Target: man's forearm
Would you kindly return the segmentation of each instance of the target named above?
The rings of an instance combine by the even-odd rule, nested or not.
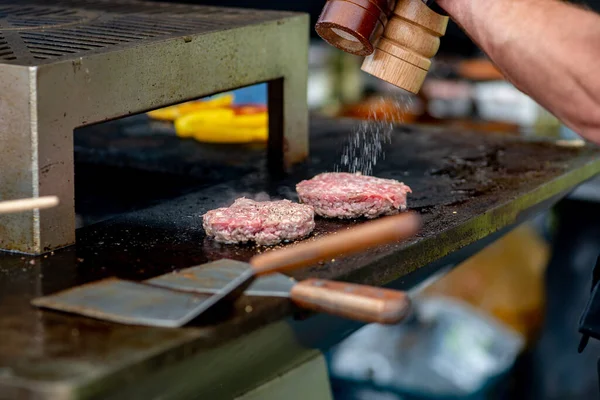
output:
[[[600,15],[554,0],[438,0],[440,4],[450,15],[489,56],[511,82],[554,114],[577,132],[600,144]]]

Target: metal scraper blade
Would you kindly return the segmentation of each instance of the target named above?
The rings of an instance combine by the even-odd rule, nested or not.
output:
[[[53,295],[37,298],[32,301],[33,306],[77,314],[97,319],[131,325],[139,325],[174,328],[183,326],[197,315],[199,307],[203,308],[203,302],[208,308],[212,296],[178,292],[144,284],[111,278],[66,290]]]
[[[221,260],[185,269],[150,279],[144,282],[151,285],[185,292],[189,292],[201,294],[213,294],[218,292],[232,280],[251,269],[251,264],[238,261],[226,259]],[[282,274],[277,273],[258,278],[249,287],[243,294],[250,296],[289,297],[289,292],[296,282],[294,279]]]

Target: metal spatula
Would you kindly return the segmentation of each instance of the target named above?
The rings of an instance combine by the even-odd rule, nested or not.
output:
[[[243,294],[250,296],[260,296],[288,298],[296,305],[301,308],[347,318],[366,323],[395,324],[401,322],[410,311],[410,300],[405,292],[389,290],[376,287],[317,279],[310,279],[299,282],[292,278],[279,273],[257,278]],[[218,293],[221,288],[226,285],[230,277],[241,275],[250,267],[247,263],[224,259],[213,262],[167,274],[146,281],[144,282],[152,285],[184,292],[208,295]]]
[[[238,297],[257,277],[311,265],[336,256],[354,253],[384,244],[400,241],[416,234],[420,226],[420,219],[417,214],[406,213],[397,216],[387,217],[315,240],[302,242],[296,245],[262,254],[251,259],[247,268],[237,274],[223,272],[226,276],[221,281],[227,283],[208,296],[185,293],[177,293],[171,290],[142,283],[128,282],[115,279],[105,280],[33,300],[35,306],[73,313],[122,323],[169,327],[179,327],[184,325],[223,301],[231,301]],[[176,300],[170,297],[170,293],[178,296]],[[177,302],[177,306],[172,305],[173,300]]]

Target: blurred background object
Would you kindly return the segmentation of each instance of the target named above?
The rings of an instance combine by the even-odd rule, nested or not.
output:
[[[439,296],[428,296],[417,300],[413,320],[394,327],[371,325],[361,330],[331,351],[330,368],[338,398],[345,399],[354,399],[353,391],[346,387],[367,386],[376,391],[392,394],[404,399],[434,399],[455,398],[484,399],[502,390],[502,383],[524,345],[523,337],[518,333],[504,326],[465,303],[456,299]]]
[[[494,243],[427,288],[423,294],[427,296],[448,296],[468,303],[480,311],[492,316],[527,339],[528,344],[532,345],[538,337],[541,329],[545,303],[544,278],[546,267],[550,257],[549,245],[531,225],[523,225]]]

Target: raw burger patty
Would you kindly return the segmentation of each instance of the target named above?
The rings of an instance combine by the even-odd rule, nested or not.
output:
[[[203,226],[207,234],[219,242],[229,244],[251,242],[262,245],[274,245],[284,241],[290,241],[306,237],[312,232],[315,226],[313,209],[310,205],[297,204],[287,200],[257,202],[243,197],[235,201],[233,205],[227,208],[221,208],[209,211],[203,217]]]
[[[412,192],[408,186],[398,181],[348,173],[323,173],[311,179],[300,182],[296,187],[297,192],[302,203],[313,206],[316,214],[330,218],[357,218],[361,217],[374,218],[384,215],[391,215],[396,214],[406,209],[406,200],[407,194]]]

